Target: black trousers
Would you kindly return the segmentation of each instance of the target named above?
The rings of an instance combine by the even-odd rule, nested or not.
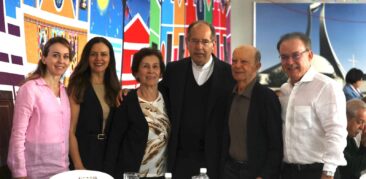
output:
[[[183,155],[180,153],[178,153],[175,163],[175,166],[172,173],[173,179],[191,179],[191,177],[199,174],[200,172],[200,168],[207,168],[205,164],[204,158],[204,154],[202,153],[198,154],[200,155],[193,154],[195,155],[189,154],[190,155],[185,154]]]
[[[289,164],[285,163],[283,164],[282,173],[282,178],[280,179],[320,179],[321,176],[323,171],[323,165],[322,163],[306,164]],[[334,176],[334,179],[340,179],[340,175],[338,169],[337,169]]]
[[[226,162],[224,168],[224,172],[223,179],[254,179],[257,177],[252,175],[251,175],[248,169],[248,165],[247,162],[239,162],[229,158]]]

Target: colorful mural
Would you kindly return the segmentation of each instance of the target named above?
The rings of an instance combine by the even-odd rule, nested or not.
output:
[[[62,36],[68,39],[72,47],[72,51],[75,55],[69,68],[64,75],[65,83],[80,59],[82,49],[88,40],[96,36],[103,36],[111,42],[115,53],[117,74],[123,88],[134,88],[138,85],[130,71],[133,54],[143,47],[153,47],[161,50],[165,63],[178,60],[189,55],[185,41],[188,25],[195,20],[204,20],[213,24],[216,28],[217,48],[214,53],[223,60],[230,61],[230,47],[230,6],[226,3],[230,0],[106,0],[0,0],[0,37],[2,44],[0,48],[0,102],[3,107],[0,110],[0,126],[5,126],[0,135],[0,169],[6,166],[6,161],[13,109],[13,105],[19,85],[29,73],[35,70],[37,64],[42,54],[42,49],[49,38],[56,36]],[[0,178],[10,178],[10,174],[0,170]]]
[[[224,0],[124,0],[120,1],[110,0],[2,0],[0,8],[0,31],[5,32],[0,34],[1,40],[9,42],[9,45],[0,47],[0,90],[9,90],[14,92],[21,81],[25,79],[26,75],[33,71],[41,55],[41,50],[48,39],[54,36],[63,36],[70,41],[75,56],[65,76],[69,76],[79,61],[81,51],[88,39],[97,36],[106,37],[112,43],[117,61],[117,72],[123,87],[136,87],[137,83],[131,73],[130,67],[133,54],[141,48],[150,46],[161,50],[165,62],[175,61],[190,55],[186,49],[185,38],[187,28],[189,24],[196,20],[204,20],[212,23],[217,29],[216,33],[217,47],[214,53],[224,61],[229,61],[230,43],[230,31],[227,27],[230,21],[228,14],[229,9]]]

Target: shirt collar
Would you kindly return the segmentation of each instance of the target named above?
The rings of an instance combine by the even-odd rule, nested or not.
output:
[[[40,78],[34,79],[35,83],[38,85],[47,85],[47,84],[43,78],[41,76]]]
[[[209,61],[205,64],[202,66],[198,66],[192,59],[192,66],[195,70],[200,71],[202,71],[209,70],[213,63],[213,59],[211,54]]]
[[[249,98],[251,97],[252,92],[254,85],[256,82],[256,78],[254,78],[248,85],[245,90],[238,93],[237,90],[237,86],[236,84],[233,90],[234,95],[235,94]]]
[[[360,93],[359,89],[354,87],[352,84],[349,84],[350,87],[356,92]]]
[[[45,80],[41,77],[40,77],[36,79],[34,79],[34,80],[37,85],[43,86],[47,86],[47,84]],[[63,83],[59,82],[60,83],[60,87],[63,87]]]
[[[313,67],[310,67],[308,70],[300,80],[301,81],[299,81],[294,84],[298,83],[309,82],[313,80],[317,72],[316,71]]]

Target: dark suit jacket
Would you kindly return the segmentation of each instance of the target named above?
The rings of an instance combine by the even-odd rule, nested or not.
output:
[[[107,141],[107,146],[105,156],[105,164],[104,168],[106,172],[112,175],[115,179],[123,178],[123,172],[139,172],[140,167],[145,151],[147,141],[148,133],[148,124],[139,104],[136,90],[132,90],[124,99],[120,107],[116,109],[115,115],[111,124],[110,132]]]
[[[347,163],[347,166],[339,166],[340,170],[341,176],[342,179],[359,179],[361,171],[365,170],[366,168],[366,149],[364,146],[360,145],[360,147],[357,146],[355,140],[351,137],[347,137],[347,145],[344,151],[344,155],[346,159]]]
[[[219,169],[220,157],[222,146],[222,135],[225,116],[224,117],[225,105],[227,100],[234,85],[234,81],[232,77],[230,65],[221,61],[215,57],[213,57],[214,69],[211,77],[212,79],[210,88],[210,92],[208,95],[208,104],[205,116],[205,125],[206,127],[204,136],[205,140],[205,147],[204,155],[206,161],[208,174],[211,179],[216,179],[219,175]],[[174,166],[177,152],[179,130],[182,114],[182,109],[184,101],[184,97],[190,97],[188,96],[184,96],[186,78],[188,69],[192,68],[191,63],[192,63],[190,58],[186,58],[175,62],[168,63],[163,79],[159,84],[159,89],[167,94],[168,100],[168,105],[170,108],[170,119],[172,127],[168,150],[168,170],[172,171]]]
[[[256,82],[253,89],[248,112],[247,125],[247,152],[249,169],[248,169],[252,176],[260,176],[266,179],[278,178],[282,161],[283,155],[282,132],[281,107],[279,100],[273,91],[268,88],[263,86],[257,82]],[[228,121],[226,123],[223,149],[224,153],[223,164],[229,157],[229,150],[230,138],[229,134]],[[233,96],[230,98],[228,108],[226,114],[228,119]]]

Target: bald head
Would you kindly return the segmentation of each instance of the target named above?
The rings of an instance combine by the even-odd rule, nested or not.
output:
[[[233,57],[234,55],[234,54],[238,56],[244,56],[242,55],[247,54],[247,56],[253,57],[256,63],[260,63],[261,58],[261,54],[260,53],[254,46],[250,45],[241,45],[236,48],[235,48],[233,52]]]
[[[234,49],[232,57],[232,73],[235,80],[239,83],[243,84],[243,86],[244,86],[249,83],[253,80],[255,79],[257,72],[261,66],[260,61],[261,56],[259,51],[253,46],[249,45],[241,45]]]

